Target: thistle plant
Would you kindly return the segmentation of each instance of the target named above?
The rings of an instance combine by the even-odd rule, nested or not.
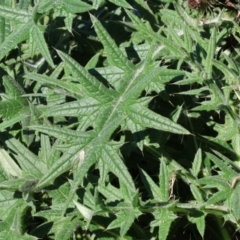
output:
[[[0,0],[0,76],[1,82],[0,119],[1,142],[0,157],[0,238],[9,239],[196,239],[239,239],[239,218],[240,163],[239,132],[239,24],[237,3],[208,1],[146,1],[140,0],[132,1],[122,0],[98,1],[62,0],[56,1]]]

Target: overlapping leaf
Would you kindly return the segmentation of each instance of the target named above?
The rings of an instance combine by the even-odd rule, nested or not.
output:
[[[95,126],[95,131],[84,134],[84,139],[82,144],[70,147],[68,151],[64,153],[62,157],[56,162],[43,178],[41,178],[38,187],[43,187],[50,184],[57,176],[71,168],[70,160],[75,158],[76,154],[84,150],[85,157],[77,175],[78,177],[74,179],[70,193],[66,202],[65,210],[71,201],[78,187],[82,182],[83,178],[93,164],[100,158],[109,166],[109,170],[115,174],[125,184],[134,188],[131,178],[127,170],[122,163],[116,152],[108,143],[112,134],[123,122],[125,118],[129,118],[143,128],[150,127],[165,131],[181,134],[188,134],[189,132],[179,125],[166,118],[159,115],[138,104],[134,104],[141,93],[144,89],[154,78],[157,73],[161,77],[161,68],[157,69],[149,75],[148,72],[141,74],[144,70],[144,64],[131,73],[127,73],[128,78],[125,78],[117,92],[113,90],[108,89],[75,61],[63,52],[58,51],[58,53],[71,73],[75,80],[79,82],[81,87],[88,98],[75,102],[71,102],[65,106],[63,105],[48,111],[47,115],[68,115],[69,110],[74,116],[87,116],[97,110],[97,117],[91,125]],[[104,45],[109,51],[109,58],[112,59],[112,64],[120,65],[129,68],[129,64],[126,65],[126,59],[121,62],[115,59],[123,59],[123,55],[120,52],[112,51],[112,47],[113,41],[98,21],[94,19],[96,30]],[[42,81],[38,75],[29,74],[28,78],[36,79]],[[44,126],[37,126],[33,128],[45,132]],[[57,129],[53,128],[49,133],[57,136]],[[81,141],[81,133],[76,134],[80,137],[78,141]],[[48,78],[49,84],[52,78]],[[62,135],[67,134],[63,131]],[[92,98],[97,100],[90,100]]]

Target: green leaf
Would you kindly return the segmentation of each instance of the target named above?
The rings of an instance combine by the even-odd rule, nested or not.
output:
[[[169,185],[170,177],[168,171],[168,169],[164,161],[161,161],[160,170],[159,181],[160,179],[160,193],[162,200],[162,201],[166,201],[166,203],[169,199]],[[174,183],[175,182],[171,183],[174,184]]]
[[[66,90],[67,91],[66,94],[63,90],[58,93],[62,93],[68,95],[68,93],[72,94],[76,94],[76,96],[84,96],[85,94],[82,88],[79,84],[74,84],[70,82],[64,82],[55,78],[42,75],[34,73],[29,73],[24,76],[25,78],[34,80],[47,85],[53,85],[56,92],[57,92],[57,88],[60,87]]]
[[[101,42],[104,46],[105,50],[107,53],[108,61],[110,62],[112,66],[115,66],[125,71],[130,71],[134,69],[134,67],[132,63],[128,60],[120,50],[116,44],[113,40],[108,34],[99,21],[92,15],[91,14],[91,18],[96,32]]]
[[[212,77],[212,68],[214,56],[216,47],[216,27],[213,27],[207,51],[207,57],[205,61],[205,70],[207,75],[207,79],[211,79]]]
[[[67,141],[72,140],[76,140],[79,144],[80,142],[82,143],[87,142],[87,141],[89,138],[89,134],[85,132],[76,131],[69,129],[65,129],[54,125],[52,126],[37,125],[33,125],[29,127],[31,128],[29,129],[33,129],[57,138],[63,140]]]
[[[8,30],[10,29],[8,29],[9,23],[9,21],[3,17],[0,17],[0,44],[2,44],[7,36],[8,36],[9,32]],[[0,3],[4,6],[6,4],[4,3]]]
[[[4,181],[0,183],[0,189],[4,189],[9,191],[13,190],[14,191],[19,190],[19,186],[20,186],[27,180],[23,179],[10,179],[5,181]]]
[[[107,183],[107,186],[98,185],[98,190],[106,199],[106,203],[111,202],[117,201],[123,199],[123,198],[122,194],[120,190],[113,186],[109,183],[108,185]]]
[[[240,219],[240,210],[239,206],[240,198],[240,184],[238,183],[237,183],[232,192],[230,199],[230,204],[229,202],[230,206],[229,205],[230,209],[230,210],[236,219],[236,221],[239,221]]]
[[[202,213],[197,211],[195,214],[196,215],[190,215],[188,218],[190,222],[191,220],[191,222],[196,224],[198,230],[201,236],[204,237],[205,230],[206,226],[205,219],[205,214]]]
[[[202,152],[201,148],[199,148],[196,153],[194,159],[193,164],[192,162],[192,167],[191,172],[193,175],[194,177],[195,175],[196,179],[200,171],[202,163]]]
[[[30,5],[31,7],[31,0],[20,0],[18,4],[18,7],[21,9],[26,9],[27,10]]]
[[[32,35],[33,39],[34,43],[35,42],[38,49],[40,51],[42,55],[45,59],[50,65],[50,66],[54,68],[54,64],[51,57],[48,47],[44,38],[43,32],[40,30],[38,26],[34,25],[31,30]]]
[[[158,239],[166,240],[172,223],[176,218],[176,215],[166,209],[159,209],[159,210],[154,212],[153,214],[155,218],[150,224],[151,227],[157,227],[159,228],[158,233]]]
[[[129,3],[128,4],[126,0],[119,0],[121,1],[117,0],[111,0],[109,1],[116,5],[124,8],[128,8],[132,9],[132,7]]]
[[[220,203],[226,200],[227,199],[228,199],[231,194],[231,190],[230,188],[226,189],[228,188],[223,189],[225,190],[219,191],[215,193],[207,200],[207,204],[213,204]]]
[[[207,186],[207,188],[218,188],[220,190],[227,190],[225,189],[230,188],[230,186],[226,180],[226,179],[223,178],[219,176],[208,176],[210,177],[206,177],[196,180],[195,182],[198,184],[203,184]],[[231,179],[232,181],[232,178]]]
[[[16,99],[12,99],[5,101],[1,101],[0,104],[0,115],[2,118],[9,119],[17,115],[17,114],[21,115],[20,114],[24,113],[25,107],[25,103],[26,102],[22,101],[22,98],[18,98]]]
[[[14,177],[18,177],[19,179],[22,175],[22,171],[19,167],[6,151],[4,149],[0,149],[0,162],[1,168],[5,171],[9,178]]]
[[[55,162],[54,163],[49,170],[44,173],[46,174],[41,177],[37,186],[38,188],[42,188],[51,184],[52,184],[56,177],[60,176],[61,174],[70,170],[73,164],[72,163],[78,153],[82,150],[83,146],[82,145],[72,146],[64,151],[64,154]],[[82,179],[85,176],[81,176]],[[95,157],[93,160],[95,161]],[[91,166],[93,164],[92,162]]]
[[[45,172],[46,168],[45,164],[41,162],[39,158],[27,148],[19,141],[17,139],[11,138],[12,139],[6,141],[7,146],[13,151],[16,153],[16,160],[17,158],[19,164],[21,167],[24,176],[29,176],[32,178],[37,178],[41,176]]]
[[[197,201],[199,203],[203,203],[204,201],[202,195],[200,191],[197,187],[196,185],[192,184],[190,185],[190,189],[194,197]]]
[[[185,52],[180,48],[177,47],[174,43],[174,42],[160,35],[159,33],[155,33],[149,26],[145,26],[141,20],[137,16],[130,12],[131,11],[126,10],[127,13],[130,18],[134,24],[134,26],[142,35],[143,36],[148,36],[149,39],[154,40],[161,43],[164,46],[176,57],[181,57],[185,56]]]
[[[189,32],[189,28],[186,24],[184,27],[184,36],[185,48],[189,54],[190,52],[191,54],[193,47],[193,42]]]
[[[92,6],[82,1],[76,0],[72,0],[70,1],[66,0],[62,0],[63,4],[63,6],[67,12],[74,13],[80,13],[87,12],[91,10],[92,10]]]
[[[30,21],[28,20],[32,17],[31,16],[28,11],[20,9],[18,9],[10,8],[1,4],[0,7],[0,16],[1,16],[7,19],[19,22],[26,23]]]
[[[96,149],[90,149],[89,152],[86,148],[86,153],[84,159],[84,160],[81,164],[79,168],[78,166],[77,172],[76,172],[74,181],[71,184],[71,189],[69,193],[66,201],[64,205],[64,207],[62,211],[62,215],[64,215],[65,212],[72,200],[73,200],[75,193],[79,186],[82,182],[84,177],[92,165],[95,164],[98,158],[99,151],[96,151]],[[93,151],[95,150],[96,152]]]
[[[90,209],[85,206],[74,200],[73,201],[78,210],[83,216],[86,220],[91,221],[92,218],[94,214],[94,212]]]
[[[21,95],[25,94],[25,92],[18,82],[11,77],[6,75],[7,76],[3,76],[3,82],[6,92],[11,98],[16,99],[20,97]],[[26,99],[25,102],[27,102]],[[22,101],[24,101],[23,99]]]
[[[59,216],[58,221],[54,221],[54,224],[53,229],[55,233],[55,238],[58,239],[65,240],[69,240],[73,235],[75,231],[79,225],[79,220],[78,218],[72,219],[72,217],[66,217],[64,218],[60,217]]]
[[[176,4],[175,3],[175,7],[177,11],[182,18],[189,26],[195,28],[195,30],[198,26],[198,20],[194,18],[191,17],[180,5]]]
[[[72,28],[74,17],[75,17],[74,14],[73,14],[69,12],[64,12],[64,10],[62,10],[62,14],[65,15],[65,20],[64,18],[65,25],[69,32],[72,33]]]
[[[237,82],[236,80],[238,77],[236,73],[230,68],[223,63],[217,60],[213,59],[212,61],[213,65],[219,69],[225,76],[227,80],[230,84],[233,82]]]
[[[25,40],[29,37],[29,32],[31,28],[33,23],[31,21],[26,24],[20,25],[19,26],[19,27],[9,35],[8,36],[5,40],[0,46],[0,60],[1,60],[14,48],[20,43]]]
[[[135,189],[134,183],[131,176],[128,171],[126,167],[123,163],[122,160],[117,153],[116,149],[109,145],[105,145],[102,149],[102,153],[101,156],[102,160],[106,163],[110,171],[116,175],[122,183],[123,183],[127,186],[132,190],[136,190]]]
[[[108,225],[107,229],[121,228],[120,229],[120,234],[121,236],[125,236],[127,232],[133,223],[135,219],[136,218],[140,216],[141,212],[137,209],[132,209],[128,211],[122,211],[117,214],[117,218]]]
[[[102,99],[103,96],[106,96],[107,99],[112,95],[110,91],[102,84],[89,74],[87,70],[79,65],[76,61],[71,58],[66,54],[62,52],[58,51],[57,51],[59,55],[71,72],[72,74],[76,79],[77,80],[81,79],[80,83],[86,92],[87,96],[92,97],[98,99]]]
[[[101,105],[99,101],[95,99],[88,97],[84,98],[83,98],[79,101],[74,101],[67,103],[62,104],[57,106],[50,107],[50,109],[46,111],[44,111],[44,116],[74,116],[79,117],[90,116],[93,114],[99,113],[99,112]]]
[[[210,153],[206,153],[206,154],[212,162],[214,162],[218,168],[222,171],[222,174],[225,178],[226,176],[226,179],[232,181],[230,180],[236,176],[236,172],[231,169],[227,164],[214,155]]]
[[[126,124],[128,129],[133,133],[133,136],[134,140],[141,151],[143,151],[144,144],[144,140],[143,140],[145,136],[144,132],[140,130],[142,130],[142,129],[141,125],[137,124],[132,121],[130,120],[132,119],[127,119],[127,120]]]
[[[4,231],[0,232],[0,238],[4,238],[2,239],[6,238],[10,240],[16,239],[17,238],[23,240],[37,240],[39,239],[35,237],[27,234],[21,235],[23,234],[19,234],[14,231]]]
[[[16,123],[21,121],[26,118],[26,114],[22,113],[18,113],[17,111],[17,115],[16,115],[11,118],[9,119],[11,120],[4,120],[4,122],[0,123],[0,131],[2,131],[6,129],[8,127],[12,126]]]
[[[148,109],[143,107],[139,104],[136,104],[129,106],[129,109],[127,109],[129,117],[130,117],[132,121],[140,125],[144,128],[149,127],[163,131],[179,134],[190,134],[188,131],[181,126],[179,124],[175,123],[169,119],[153,112]]]
[[[152,199],[153,198],[155,199],[153,200],[160,201],[164,201],[163,196],[161,195],[159,186],[157,186],[157,185],[151,178],[144,170],[139,168],[141,176],[141,178],[144,184],[146,189],[150,195]]]

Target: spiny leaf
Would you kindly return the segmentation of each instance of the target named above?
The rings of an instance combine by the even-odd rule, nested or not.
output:
[[[212,68],[213,62],[211,61],[215,58],[214,57],[216,46],[216,27],[214,27],[213,26],[212,31],[209,44],[208,47],[207,53],[207,57],[205,61],[205,69],[207,76],[208,79],[211,79],[212,77]]]
[[[80,117],[80,116],[84,117],[85,116],[89,116],[97,112],[99,112],[101,106],[100,102],[92,98],[88,97],[89,98],[83,98],[79,101],[75,101],[55,106],[49,108],[49,110],[44,111],[44,116],[75,116]]]
[[[206,226],[205,219],[205,214],[201,213],[203,212],[198,211],[197,214],[196,212],[194,216],[194,214],[189,216],[188,218],[191,222],[196,224],[197,226],[197,228],[202,237],[204,236]]]
[[[120,0],[122,1],[116,0],[111,0],[109,1],[116,5],[124,8],[128,8],[132,9],[132,7],[129,3],[128,4],[126,0]]]
[[[45,171],[44,167],[45,168],[46,168],[42,162],[41,164],[41,162],[37,156],[35,155],[16,139],[13,138],[7,141],[6,142],[7,146],[13,151],[15,152],[17,160],[22,169],[24,177],[25,176],[30,176],[33,178],[40,177]]]
[[[129,211],[122,211],[117,214],[117,219],[116,219],[109,224],[107,228],[108,229],[120,228],[120,235],[123,236],[125,235],[133,223],[135,219],[136,218],[142,213],[137,209],[132,209]]]
[[[239,206],[240,196],[240,185],[238,182],[237,184],[234,188],[230,198],[230,210],[233,214],[236,219],[236,221],[239,221],[240,219],[240,210]]]
[[[66,90],[66,96],[69,92],[70,94],[74,94],[77,96],[83,96],[85,95],[81,85],[77,84],[74,84],[70,82],[64,82],[60,80],[56,79],[52,77],[47,76],[34,73],[29,73],[24,75],[25,78],[34,80],[47,85],[53,85],[55,88],[56,93],[57,91],[57,87],[60,87]]]
[[[48,49],[48,47],[44,38],[43,33],[39,28],[38,26],[34,25],[31,30],[32,31],[33,41],[35,42],[38,49],[41,53],[42,55],[45,59],[50,65],[52,67],[54,67],[54,64],[51,57],[50,53]]]
[[[92,15],[91,14],[92,21],[96,32],[101,42],[104,46],[104,47],[107,52],[108,61],[112,64],[111,65],[115,66],[125,71],[130,71],[134,69],[134,67],[132,63],[125,57],[116,44],[110,36],[106,31],[98,20]]]
[[[12,98],[16,98],[24,94],[25,94],[25,92],[18,82],[11,77],[9,76],[3,76],[3,83],[7,94],[9,94]],[[24,101],[23,99],[22,101]]]
[[[92,218],[94,214],[94,212],[90,209],[85,206],[74,200],[73,201],[78,210],[83,216],[86,220],[90,221]]]
[[[18,113],[12,117],[8,120],[4,120],[4,122],[0,123],[0,131],[2,131],[6,129],[8,127],[12,126],[16,123],[22,121],[25,117],[26,119],[26,113],[22,112],[23,113]]]
[[[198,152],[195,154],[194,160],[192,166],[191,173],[192,171],[193,176],[197,177],[200,171],[202,162],[202,152],[200,148],[196,151]]]
[[[229,197],[231,193],[231,189],[230,188],[228,189],[224,189],[226,190],[219,191],[215,193],[207,200],[207,204],[213,204],[220,203],[224,201],[228,198],[229,198]]]
[[[158,233],[158,239],[166,240],[169,233],[170,228],[172,223],[176,218],[176,214],[175,216],[171,211],[169,211],[166,209],[160,209],[154,212],[154,214],[155,220],[152,221],[150,225],[153,227],[157,227],[159,228]]]
[[[228,167],[230,166],[227,166],[227,164],[214,155],[210,153],[206,153],[210,160],[214,162],[220,169],[221,170],[223,175],[229,180],[231,180],[234,176],[235,178],[236,172],[232,169]]]
[[[102,84],[89,74],[87,70],[79,65],[78,63],[66,54],[60,51],[57,51],[59,55],[64,62],[68,67],[76,80],[78,80],[81,84],[88,95],[89,97],[93,97],[97,99],[99,98],[101,99],[103,95],[107,98],[112,95],[110,91]]]
[[[22,25],[19,25],[19,27],[9,35],[8,36],[5,40],[0,46],[0,60],[2,60],[11,50],[17,46],[17,44],[27,39],[29,35],[29,32],[32,26],[32,22],[31,21],[27,23]]]
[[[66,0],[62,0],[63,4],[63,6],[67,12],[74,13],[80,13],[87,12],[91,10],[92,10],[92,6],[82,1],[76,0],[72,0],[70,1]]]
[[[191,184],[190,189],[194,197],[197,201],[199,203],[203,203],[204,201],[202,195],[200,191],[196,186],[197,185]]]
[[[28,11],[19,9],[10,8],[1,4],[0,7],[0,16],[1,16],[7,19],[12,20],[19,22],[26,23],[28,22],[31,16]]]
[[[162,201],[166,201],[167,202],[169,198],[169,183],[170,177],[168,171],[168,169],[164,161],[161,161],[160,170],[159,181],[160,179],[160,193],[162,200]],[[174,184],[174,183],[175,182],[171,183]],[[174,179],[173,181],[175,181]],[[172,187],[173,189],[173,186]]]
[[[91,149],[91,151],[86,150],[86,154],[84,160],[81,165],[77,172],[76,176],[74,180],[71,184],[71,188],[67,198],[64,205],[62,212],[62,215],[64,215],[66,210],[69,206],[70,203],[73,199],[77,189],[82,182],[84,177],[92,165],[96,163],[99,155],[99,149],[98,151],[95,149]]]
[[[114,148],[108,145],[105,145],[102,149],[102,155],[101,157],[103,161],[105,161],[108,166],[110,171],[116,175],[122,183],[123,183],[129,188],[132,190],[135,190],[134,182],[133,182],[132,178],[129,173],[126,167],[123,163],[119,156]]]
[[[73,236],[75,231],[79,225],[79,219],[77,218],[72,219],[72,217],[68,217],[60,218],[59,221],[55,221],[55,225],[54,228],[56,228],[55,233],[55,238],[58,239],[64,240],[68,240]]]
[[[153,39],[156,41],[160,42],[163,45],[173,54],[177,57],[183,57],[185,56],[185,52],[181,49],[176,47],[175,45],[172,41],[164,37],[159,34],[154,32],[153,30],[148,27],[145,26],[137,16],[130,12],[131,11],[126,10],[126,11],[128,15],[131,19],[133,21],[134,25],[139,32],[142,32],[143,35]]]
[[[12,99],[5,101],[1,101],[0,104],[0,115],[2,118],[9,119],[17,115],[17,114],[22,115],[20,114],[24,112],[26,106],[24,101],[22,101],[22,98],[18,98],[16,99]]]
[[[189,132],[181,126],[175,123],[169,119],[153,112],[146,108],[145,108],[138,104],[133,104],[128,111],[129,115],[133,122],[135,122],[143,127],[143,128],[148,127],[154,128],[159,130],[164,131],[170,132],[178,134],[189,134]]]
[[[230,186],[225,179],[222,178],[218,176],[210,176],[206,177],[199,179],[195,181],[198,184],[203,184],[207,186],[209,188],[217,188],[221,190],[225,190],[230,187]]]
[[[175,3],[175,7],[177,11],[184,21],[191,27],[192,27],[196,29],[198,27],[198,23],[197,19],[195,19],[190,16],[189,15],[180,5],[176,4]]]
[[[66,129],[56,126],[51,126],[37,125],[33,125],[29,127],[31,128],[29,129],[33,129],[49,135],[59,139],[67,141],[72,140],[78,140],[78,143],[87,141],[87,140],[89,137],[89,133],[84,132],[76,131],[70,129]]]
[[[16,177],[20,178],[22,174],[22,171],[12,158],[10,156],[4,149],[0,149],[0,164],[2,168],[7,174],[10,177],[8,178],[15,177]]]

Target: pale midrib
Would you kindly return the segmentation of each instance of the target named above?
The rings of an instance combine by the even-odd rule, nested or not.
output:
[[[124,98],[124,96],[128,91],[128,90],[132,85],[135,81],[137,77],[141,74],[144,68],[144,64],[140,69],[136,70],[136,71],[133,75],[131,82],[130,80],[124,91],[117,100],[116,103],[113,108],[105,122],[105,123],[99,132],[96,134],[97,138],[100,138],[104,135],[100,134],[105,131],[109,124],[108,123],[112,118],[112,117],[117,111],[117,110],[119,106],[122,102]],[[104,137],[106,137],[105,135]]]

